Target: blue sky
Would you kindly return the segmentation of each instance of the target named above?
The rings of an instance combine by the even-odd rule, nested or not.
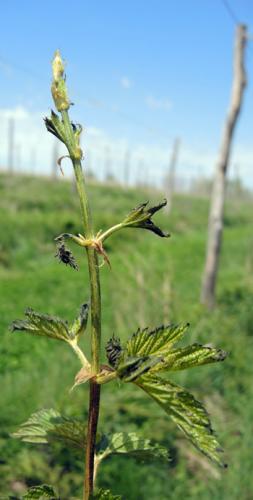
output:
[[[52,146],[52,139],[47,137],[40,118],[51,107],[50,85],[51,73],[50,62],[55,49],[59,48],[67,63],[67,79],[71,98],[76,105],[71,110],[73,117],[84,125],[87,131],[84,141],[95,169],[103,162],[104,150],[109,148],[114,170],[121,169],[125,149],[130,148],[136,160],[145,162],[154,177],[164,172],[174,137],[181,136],[182,144],[179,166],[183,175],[190,176],[201,170],[206,176],[211,174],[219,147],[220,135],[229,101],[232,75],[232,56],[235,25],[222,0],[131,0],[53,1],[34,2],[13,0],[1,4],[0,79],[1,83],[0,104],[2,131],[0,162],[5,163],[7,146],[6,141],[7,122],[10,114],[17,118],[16,137],[24,169],[38,144],[43,143],[44,158],[38,153],[37,168],[47,170]],[[253,184],[252,166],[253,160],[253,39],[247,51],[248,86],[243,109],[237,129],[231,163],[238,163],[245,182]],[[253,36],[253,0],[230,0],[229,4],[239,21],[246,23]]]

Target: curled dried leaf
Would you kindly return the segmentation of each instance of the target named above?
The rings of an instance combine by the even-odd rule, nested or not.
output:
[[[59,260],[59,261],[65,263],[63,264],[68,265],[71,267],[76,270],[78,270],[78,266],[73,255],[71,251],[67,248],[62,240],[59,240],[56,254],[55,255]]]
[[[75,382],[71,389],[71,391],[77,386],[85,383],[93,377],[94,375],[91,370],[90,367],[86,366],[84,367],[82,367],[78,372],[75,377]]]
[[[171,234],[163,232],[152,220],[152,216],[161,209],[167,204],[167,200],[164,200],[155,206],[147,208],[148,201],[141,204],[132,210],[123,222],[124,227],[133,227],[146,229],[151,231],[161,237],[169,237]]]
[[[123,350],[120,343],[120,339],[116,337],[113,334],[113,337],[107,342],[106,347],[106,353],[109,364],[114,367],[117,367],[118,364],[122,355]]]
[[[44,119],[45,124],[48,131],[51,133],[62,142],[65,143],[66,141],[65,131],[62,122],[57,114],[52,110],[51,111],[51,116],[50,118],[46,117]]]

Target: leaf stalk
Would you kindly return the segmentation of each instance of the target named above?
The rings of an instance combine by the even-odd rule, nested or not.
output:
[[[78,345],[76,340],[72,340],[74,341],[70,341],[69,344],[72,348],[76,354],[79,359],[81,363],[84,368],[90,368],[90,364],[83,352]]]

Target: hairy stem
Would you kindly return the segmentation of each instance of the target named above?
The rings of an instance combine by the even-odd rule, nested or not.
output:
[[[98,373],[99,369],[100,348],[101,328],[101,304],[100,283],[98,259],[96,251],[90,247],[86,247],[90,280],[91,306],[91,337],[92,367],[94,374]],[[93,238],[93,233],[90,212],[86,195],[83,175],[80,161],[73,161],[76,180],[77,188],[79,196],[82,216],[84,227],[86,238]]]
[[[87,253],[90,281],[91,305],[91,337],[92,371],[96,374],[99,370],[101,327],[101,298],[98,260],[96,252],[91,248],[87,248]],[[93,490],[94,461],[97,427],[99,414],[100,394],[100,386],[91,379],[90,386],[89,413],[88,418],[87,441],[85,463],[84,494],[84,500],[89,500]],[[77,186],[80,202],[85,233],[87,237],[92,237],[92,226],[88,202],[85,191],[81,165],[80,161],[74,161],[74,167]]]
[[[98,259],[95,250],[91,248],[87,248],[87,253],[90,281],[91,305],[91,338],[92,370],[95,375],[99,370],[101,327],[101,298]],[[87,441],[85,463],[84,494],[84,500],[89,500],[93,490],[94,461],[97,427],[99,414],[100,394],[100,386],[91,379],[90,386],[89,413],[88,418]],[[92,231],[92,226],[88,202],[86,195],[81,165],[80,161],[73,161],[77,187],[79,196],[82,216],[85,234],[88,238],[93,236]]]
[[[83,500],[89,500],[93,492],[94,479],[95,475],[94,461],[95,457],[96,433],[99,414],[100,400],[100,386],[95,382],[91,380],[90,385],[89,413],[88,422],[87,435],[85,471],[84,486],[84,493]]]
[[[90,282],[91,310],[91,353],[92,357],[91,364],[91,369],[94,374],[98,373],[100,368],[100,349],[101,327],[101,305],[100,282],[98,260],[95,250],[91,248],[86,249],[87,254]],[[85,462],[84,494],[83,499],[89,500],[93,492],[94,461],[95,451],[96,436],[99,413],[100,397],[100,387],[94,380],[90,380],[90,393],[86,451]],[[77,189],[79,198],[82,220],[84,228],[84,233],[86,238],[93,238],[93,230],[91,217],[88,200],[86,193],[84,178],[82,170],[81,161],[72,157],[71,152],[73,142],[73,132],[67,111],[62,111],[62,117],[63,123],[68,136],[69,148],[70,154],[74,169]]]

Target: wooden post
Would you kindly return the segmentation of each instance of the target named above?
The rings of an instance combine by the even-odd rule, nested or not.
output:
[[[226,177],[229,161],[233,135],[242,104],[243,95],[246,85],[246,77],[244,65],[244,59],[247,36],[247,26],[238,24],[236,32],[234,54],[234,73],[231,98],[230,105],[221,141],[221,145],[217,163],[213,185],[209,218],[208,237],[205,267],[203,277],[201,295],[201,302],[206,305],[211,309],[214,305],[215,301],[215,292],[219,259],[221,249],[223,228],[225,189]]]
[[[16,171],[17,169],[20,173],[22,171],[21,158],[21,146],[20,144],[16,144],[15,147],[15,161]]]
[[[8,171],[11,173],[13,173],[14,169],[14,133],[15,127],[14,118],[12,117],[10,118],[9,118],[8,137]]]
[[[137,170],[136,175],[136,186],[143,186],[145,182],[145,164],[143,158],[140,158],[138,162]]]
[[[31,174],[34,175],[35,175],[36,169],[36,156],[37,158],[36,152],[36,148],[32,148],[31,150],[30,157],[30,166]]]
[[[180,145],[180,139],[176,138],[173,145],[169,168],[166,185],[166,194],[167,204],[165,208],[165,209],[168,214],[171,212],[172,204],[172,199],[175,186],[175,174],[179,151]]]
[[[52,172],[51,176],[54,180],[57,179],[58,175],[58,170],[59,166],[58,166],[57,162],[59,158],[59,142],[56,138],[54,141],[52,152]]]
[[[112,175],[111,155],[111,151],[109,146],[106,146],[104,150],[104,164],[105,178],[105,182],[111,182],[113,176]]]
[[[130,174],[130,151],[127,149],[125,153],[123,169],[124,182],[125,186],[128,186],[129,182]]]

